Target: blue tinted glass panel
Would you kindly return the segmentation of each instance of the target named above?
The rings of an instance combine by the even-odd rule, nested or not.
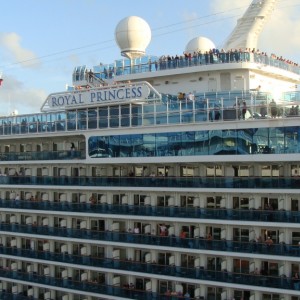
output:
[[[89,109],[88,112],[88,127],[89,129],[93,129],[97,128],[97,109]]]
[[[130,107],[129,105],[123,106],[121,106],[121,126],[124,127],[129,127],[130,125]]]
[[[142,106],[140,105],[132,105],[132,113],[131,117],[132,117],[131,121],[131,125],[134,126],[138,126],[142,125]]]
[[[158,133],[160,134],[156,134],[156,156],[167,156],[169,152],[169,147],[168,134],[166,133]]]
[[[108,126],[108,108],[104,107],[105,108],[99,108],[99,128],[107,128]]]
[[[182,156],[189,155],[194,155],[195,153],[195,132],[183,132],[182,135],[182,146],[178,154]]]
[[[156,124],[167,124],[167,120],[168,120],[167,114],[157,114],[156,117]]]
[[[115,106],[117,107],[110,107],[110,127],[119,127],[119,106]]]
[[[133,156],[132,151],[133,153],[132,136],[133,135],[121,135],[119,141],[120,147],[119,145],[120,153],[120,157],[131,157]]]
[[[70,111],[68,112],[67,113],[67,126],[68,130],[75,130],[76,128],[76,111]]]
[[[77,111],[77,125],[78,129],[83,130],[87,128],[87,111],[85,110],[81,110]]]
[[[171,133],[163,133],[139,135],[130,135],[103,137],[91,137],[89,140],[89,153],[91,157],[123,157],[172,156],[213,155],[224,155],[263,154],[286,153],[299,153],[300,149],[299,145],[300,143],[300,130],[298,126],[297,127],[248,129],[238,130],[225,130],[203,131]],[[4,122],[1,128],[3,134],[7,134],[11,131],[11,127]]]
[[[167,156],[177,156],[181,153],[179,153],[182,148],[182,133],[180,132],[176,133],[168,133],[168,142],[169,146]]]
[[[109,153],[111,157],[120,157],[120,136],[110,136],[109,139]]]
[[[142,156],[155,156],[155,151],[156,139],[156,135],[154,134],[145,134],[144,136],[143,134],[144,148],[144,155]]]
[[[142,134],[138,134],[136,135],[132,135],[132,141],[131,139],[132,147],[132,151],[131,155],[134,157],[138,157],[145,156],[144,153],[144,143],[143,136]]]
[[[107,157],[111,157],[112,154],[109,147],[109,137],[91,136],[88,141],[88,146],[89,156],[92,158],[98,158]]]

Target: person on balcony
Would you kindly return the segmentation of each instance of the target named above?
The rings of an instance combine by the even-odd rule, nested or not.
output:
[[[273,98],[272,101],[271,101],[269,106],[270,106],[271,117],[274,118],[278,117],[277,116],[277,106],[275,101],[274,100]]]
[[[296,272],[293,277],[292,279],[294,288],[296,290],[300,290],[300,280],[298,272]]]

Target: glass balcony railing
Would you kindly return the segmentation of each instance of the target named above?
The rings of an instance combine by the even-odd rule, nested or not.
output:
[[[254,241],[245,242],[221,239],[223,240],[208,240],[200,237],[196,238],[182,238],[173,235],[167,236],[163,236],[144,234],[136,234],[117,231],[98,231],[83,229],[75,229],[63,227],[40,226],[24,225],[13,223],[1,223],[0,228],[0,232],[23,233],[31,235],[39,235],[82,239],[92,241],[107,241],[119,243],[141,244],[161,246],[202,250],[231,252],[242,253],[251,253],[267,255],[286,256],[298,257],[300,254],[300,249],[299,245],[294,245],[282,243],[269,245],[265,243],[258,243]]]
[[[199,219],[215,219],[263,222],[300,223],[300,211],[273,210],[249,209],[233,209],[219,208],[213,209],[209,208],[187,207],[165,206],[167,207],[146,205],[144,206],[131,205],[125,204],[121,205],[102,203],[104,204],[78,203],[66,202],[40,201],[10,200],[0,199],[0,207],[2,208],[25,209],[30,211],[35,210],[71,212],[96,213],[103,214],[147,216],[160,217],[174,217],[178,219],[182,218]]]
[[[209,65],[213,65],[244,62],[256,63],[260,65],[273,67],[300,74],[300,69],[298,65],[286,61],[273,56],[269,56],[259,53],[246,52],[242,51],[228,52],[224,52],[217,50],[213,53],[193,54],[191,57],[182,55],[174,57],[166,56],[157,57],[153,56],[145,56],[134,59],[130,62],[128,59],[118,60],[111,64],[98,66],[94,68],[95,76],[105,80],[115,78],[116,80],[118,76],[133,74],[148,73],[148,72],[155,73],[152,75],[156,77],[156,73],[161,71],[181,68],[200,67],[199,71],[203,68]],[[73,79],[74,84],[83,79],[79,76],[85,73],[80,74],[79,66],[78,68],[74,70]]]
[[[43,160],[57,160],[78,159],[84,159],[85,157],[85,153],[81,151],[63,150],[65,151],[54,151],[32,152],[13,152],[5,153],[1,152],[0,155],[0,161],[22,161]]]
[[[149,187],[154,188],[158,187],[171,188],[220,188],[251,189],[259,188],[262,189],[299,189],[300,183],[300,177],[174,177],[169,176],[167,177],[86,177],[75,177],[61,176],[57,177],[49,176],[0,176],[0,185],[44,185],[67,186],[94,186],[117,187]]]
[[[1,292],[0,290],[0,299],[5,300],[37,300],[39,299],[32,297],[34,296],[26,296],[21,293],[17,294],[5,291],[6,290],[2,290]]]
[[[179,266],[169,265],[160,265],[156,263],[146,263],[127,260],[121,260],[110,258],[99,258],[87,256],[80,256],[64,253],[45,252],[21,249],[5,247],[0,247],[0,254],[7,255],[16,255],[20,257],[27,257],[31,258],[70,264],[74,264],[112,269],[116,273],[116,270],[120,270],[168,276],[195,279],[242,284],[253,286],[257,286],[288,289],[295,289],[292,279],[286,275],[278,276],[257,275],[246,273],[229,272],[226,270],[220,271],[212,270],[208,270],[201,267],[188,268]],[[31,278],[38,278],[39,276],[33,273],[23,272],[17,272],[16,276],[25,276]],[[45,276],[40,276],[43,280],[45,280]],[[47,279],[51,282],[50,278]]]
[[[68,278],[59,278],[18,271],[0,269],[0,276],[4,278],[8,278],[14,280],[18,280],[28,282],[32,285],[33,284],[41,284],[46,285],[50,287],[57,287],[65,289],[70,289],[69,292],[74,293],[74,291],[85,291],[91,293],[100,294],[133,299],[152,299],[153,293],[141,290],[137,290],[133,289],[131,290],[109,285],[102,284],[89,282],[84,282],[78,281]],[[155,299],[163,299],[158,294]]]
[[[95,132],[104,129],[151,127],[156,128],[167,125],[192,124],[207,124],[212,122],[223,123],[227,125],[228,121],[243,122],[249,127],[255,127],[262,122],[268,126],[271,118],[275,119],[272,124],[278,119],[282,120],[295,119],[300,117],[299,107],[300,103],[299,91],[284,93],[275,103],[270,100],[275,97],[269,93],[252,90],[233,90],[231,91],[205,92],[196,92],[193,96],[181,93],[177,95],[171,94],[162,94],[150,101],[149,99],[137,103],[133,101],[127,104],[119,104],[97,107],[75,109],[67,112],[53,112],[25,115],[0,117],[0,136],[16,136],[25,135],[29,137],[40,135],[51,135],[55,133],[64,134],[65,132],[82,133],[86,131]],[[279,121],[279,126],[284,126]]]

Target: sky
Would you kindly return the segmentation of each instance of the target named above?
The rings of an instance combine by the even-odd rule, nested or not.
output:
[[[245,12],[252,0],[153,0],[149,1],[141,0],[112,0],[108,1],[100,0],[29,0],[23,1],[17,0],[1,1],[0,22],[0,72],[4,81],[0,87],[0,115],[8,115],[15,111],[22,114],[39,112],[42,105],[49,94],[64,91],[67,84],[72,86],[72,72],[76,66],[86,65],[89,69],[101,63],[107,64],[122,58],[114,38],[115,28],[120,20],[129,16],[138,16],[144,19],[150,26],[152,33],[152,39],[146,51],[146,55],[181,55],[190,40],[201,35],[212,40],[216,46],[222,45],[235,26],[237,21]],[[262,51],[282,56],[300,64],[300,0],[278,0],[277,6],[264,28],[259,41],[258,48]]]

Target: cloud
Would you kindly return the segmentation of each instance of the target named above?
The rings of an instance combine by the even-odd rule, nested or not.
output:
[[[262,49],[266,49],[269,53],[274,53],[280,56],[284,56],[284,58],[291,59],[298,63],[300,62],[295,60],[299,60],[300,39],[298,38],[300,35],[300,21],[298,17],[299,13],[299,9],[297,10],[292,6],[282,6],[277,8],[269,21],[266,25],[264,31],[263,31],[259,41],[260,46]]]
[[[74,65],[79,65],[80,63],[80,57],[75,53],[71,53],[73,54],[68,55],[67,59]]]
[[[41,63],[38,57],[30,50],[21,47],[21,38],[18,34],[14,33],[0,33],[0,46],[5,49],[8,54],[12,57],[13,63],[17,63],[21,65],[22,67],[27,68],[37,68],[40,64]]]
[[[253,0],[242,0],[244,1],[236,0],[225,0],[227,1],[221,0],[213,0],[211,1],[210,2],[210,6],[213,12],[216,13],[223,12],[226,14],[232,14],[232,12],[237,12],[240,8],[242,11],[246,11],[252,1]]]
[[[44,90],[38,89],[29,89],[26,87],[19,81],[12,77],[8,77],[6,76],[0,88],[0,115],[8,115],[16,110],[20,113],[24,114],[29,113],[38,113],[43,103],[47,96],[47,94]]]
[[[185,11],[187,12],[183,12],[182,16],[184,21],[188,23],[186,24],[191,24],[191,27],[187,29],[187,33],[189,37],[188,40],[189,40],[198,36],[198,29],[197,27],[193,27],[192,23],[189,22],[195,20],[200,17],[195,12],[191,12]]]

